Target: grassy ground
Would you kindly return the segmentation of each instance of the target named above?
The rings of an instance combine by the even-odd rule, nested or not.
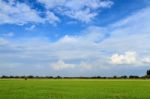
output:
[[[150,99],[150,81],[148,80],[78,80],[80,79],[68,80],[65,79],[61,80],[62,79],[58,80],[12,80],[0,80],[0,99]]]

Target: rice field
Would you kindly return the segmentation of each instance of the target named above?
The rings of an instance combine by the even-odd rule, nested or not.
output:
[[[5,80],[0,80],[0,99],[150,99],[150,80],[112,80],[86,79],[39,79],[26,80],[20,79],[21,80],[12,79],[9,79]]]

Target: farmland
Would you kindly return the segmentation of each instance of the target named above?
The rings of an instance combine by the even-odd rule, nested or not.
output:
[[[148,80],[113,80],[85,79],[32,79],[28,80],[18,79],[2,79],[4,80],[0,80],[0,99],[150,99],[150,81]]]

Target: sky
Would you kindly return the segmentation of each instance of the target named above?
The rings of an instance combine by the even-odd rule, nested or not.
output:
[[[150,4],[150,0],[0,0],[0,75],[24,75],[47,76],[111,76],[118,75],[116,76],[127,75],[145,75],[146,70],[150,68]]]

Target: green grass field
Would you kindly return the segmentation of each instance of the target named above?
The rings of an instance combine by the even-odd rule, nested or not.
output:
[[[71,79],[48,80],[49,79],[45,80],[46,79],[42,80],[0,80],[0,99],[150,99],[150,81],[148,80],[97,80],[93,80],[75,79],[69,80]]]

